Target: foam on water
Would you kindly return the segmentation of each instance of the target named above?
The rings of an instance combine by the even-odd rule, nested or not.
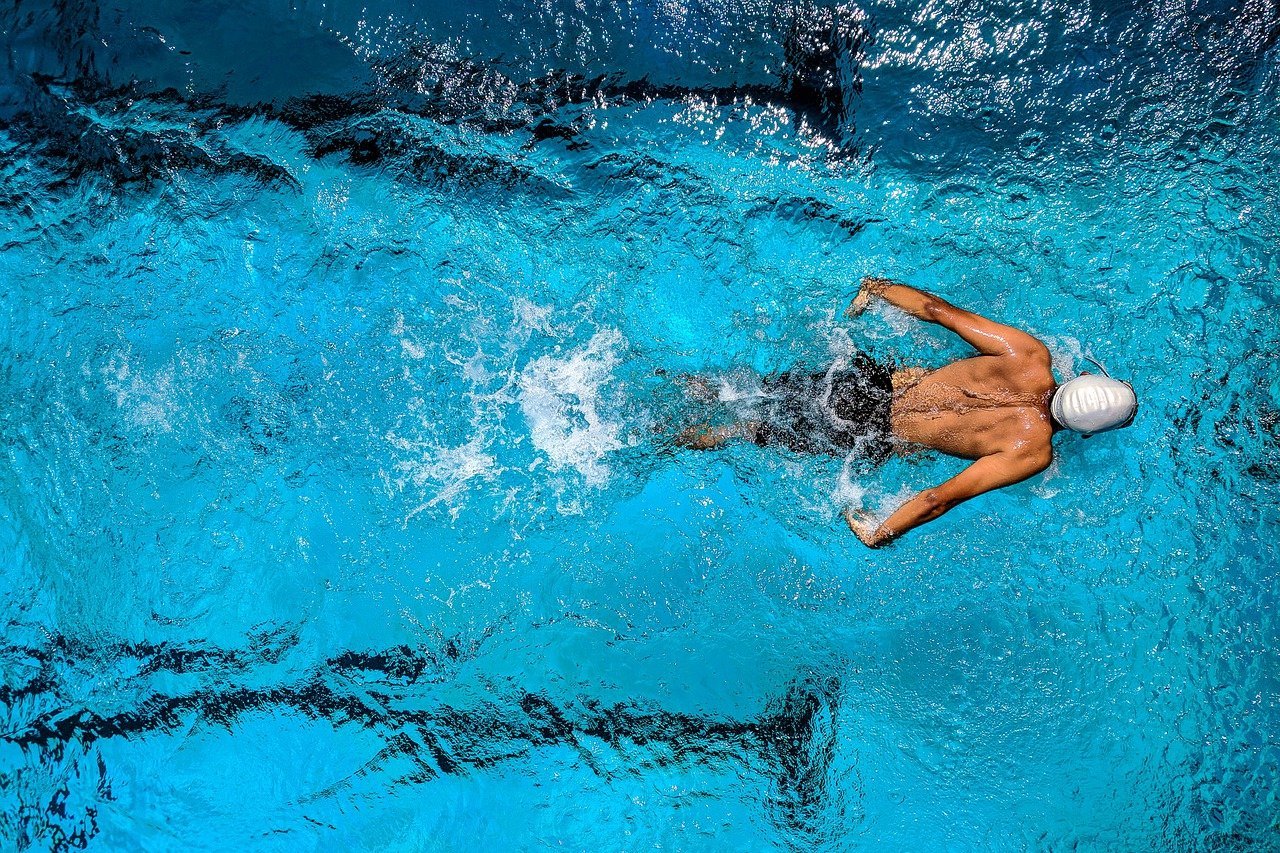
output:
[[[172,420],[179,408],[174,386],[174,371],[171,365],[148,375],[140,372],[131,366],[130,361],[123,353],[117,353],[101,370],[106,389],[114,396],[116,406],[122,410],[127,424],[141,433],[169,432],[173,430]]]
[[[604,329],[595,333],[587,343],[562,356],[544,355],[532,361],[521,371],[519,405],[528,423],[532,443],[547,457],[553,468],[571,467],[581,474],[588,485],[602,487],[610,476],[606,455],[623,447],[621,422],[610,419],[603,410],[613,372],[625,347],[625,340],[618,330]]]
[[[439,447],[423,446],[389,435],[388,440],[395,449],[422,455],[418,461],[400,461],[396,463],[394,475],[387,475],[386,480],[389,488],[400,492],[410,483],[419,490],[430,484],[435,490],[428,500],[410,510],[404,519],[406,523],[418,513],[442,503],[446,504],[455,520],[463,508],[460,498],[465,491],[474,486],[473,479],[492,480],[501,472],[494,456],[485,452],[485,441],[478,436],[465,444],[454,447]]]

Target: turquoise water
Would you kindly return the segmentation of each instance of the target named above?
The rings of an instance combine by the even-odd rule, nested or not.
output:
[[[84,3],[0,11],[8,62],[0,76],[2,342],[0,839],[14,850],[1272,850],[1280,848],[1280,572],[1275,555],[1280,388],[1277,378],[1277,11],[1257,4],[873,3],[860,7],[755,3],[313,4]],[[967,504],[883,552],[863,549],[839,518],[850,501],[879,511],[960,469],[955,459],[896,459],[879,468],[741,444],[708,454],[671,451],[664,438],[692,415],[673,377],[690,372],[726,378],[828,362],[856,350],[932,366],[966,352],[954,338],[881,308],[853,322],[840,315],[863,274],[893,275],[1043,337],[1065,378],[1094,356],[1138,388],[1143,407],[1133,428],[1088,439],[1061,435],[1047,474]]]

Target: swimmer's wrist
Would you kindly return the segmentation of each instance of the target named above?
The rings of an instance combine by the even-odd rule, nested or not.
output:
[[[898,534],[894,531],[886,527],[882,526],[876,530],[872,537],[873,542],[870,547],[879,548],[890,544],[896,539]]]
[[[862,544],[870,548],[877,548],[884,544],[895,535],[882,525],[875,525],[874,521],[865,510],[856,510],[852,507],[847,507],[844,513],[844,517],[850,529]]]

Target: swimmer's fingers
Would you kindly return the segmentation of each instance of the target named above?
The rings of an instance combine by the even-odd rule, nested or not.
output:
[[[843,514],[846,521],[851,529],[856,533],[861,529],[871,525],[874,521],[870,513],[866,510],[856,509],[852,506],[848,506],[845,510]]]
[[[861,289],[874,295],[878,294],[886,288],[899,283],[891,279],[881,277],[865,276],[860,283]]]
[[[876,547],[875,536],[877,525],[871,514],[864,510],[856,510],[851,506],[845,510],[844,517],[851,531],[858,537],[861,542],[869,547]]]
[[[870,295],[866,289],[861,289],[849,305],[845,312],[846,317],[852,319],[862,314],[868,306],[870,299]]]
[[[868,307],[872,297],[879,294],[884,288],[894,283],[888,279],[868,276],[861,279],[859,290],[847,309],[845,313],[846,317],[853,318],[863,313]]]

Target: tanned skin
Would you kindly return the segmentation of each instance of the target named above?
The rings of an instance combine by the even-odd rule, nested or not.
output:
[[[861,314],[876,297],[922,320],[935,323],[954,332],[980,353],[934,370],[913,367],[893,374],[892,434],[915,449],[928,449],[975,461],[953,478],[912,497],[878,526],[869,513],[849,507],[844,514],[851,531],[868,547],[879,547],[980,494],[1030,478],[1046,469],[1052,461],[1051,439],[1055,430],[1048,409],[1056,383],[1051,370],[1051,356],[1045,345],[1031,335],[957,307],[935,295],[887,279],[866,277],[845,315],[853,317]],[[675,441],[695,449],[711,449],[733,438],[753,438],[758,424],[742,423],[725,428],[689,427]]]
[[[850,508],[844,514],[850,528],[869,548],[881,546],[914,528],[935,519],[966,500],[995,489],[1023,481],[1045,470],[1052,460],[1053,425],[1048,407],[1056,384],[1047,347],[1031,335],[957,307],[934,295],[887,279],[867,277],[846,313],[851,317],[861,314],[876,297],[922,320],[935,323],[956,333],[980,354],[911,376],[915,383],[896,383],[890,426],[895,437],[918,446],[976,461],[956,476],[911,498],[877,527],[868,513]]]

